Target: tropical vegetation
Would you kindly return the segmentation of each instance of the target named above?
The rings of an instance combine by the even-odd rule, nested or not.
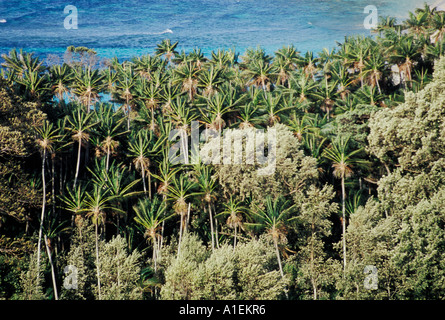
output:
[[[177,44],[165,39],[154,52],[125,61],[101,59],[92,48],[69,47],[63,58],[42,60],[32,53],[16,50],[3,55],[0,82],[0,297],[4,299],[441,299],[445,298],[445,119],[445,13],[424,5],[401,23],[390,17],[381,18],[373,36],[348,36],[332,50],[300,53],[294,45],[285,46],[269,56],[262,48],[251,48],[240,54],[232,50],[216,50],[206,57],[200,49],[178,52]],[[277,130],[276,169],[271,175],[257,175],[258,163],[211,163],[172,159],[171,150],[192,151],[177,138],[190,138],[193,122],[198,120],[200,133],[209,128],[219,132],[242,132],[253,128]],[[365,271],[375,266],[376,276]]]

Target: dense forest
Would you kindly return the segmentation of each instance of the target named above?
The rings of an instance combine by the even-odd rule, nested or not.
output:
[[[424,5],[399,24],[395,18],[383,17],[371,37],[348,37],[333,50],[300,53],[293,45],[283,47],[270,56],[261,48],[250,48],[241,54],[230,50],[216,50],[207,57],[199,50],[177,52],[177,44],[165,39],[151,53],[124,61],[100,58],[93,48],[69,47],[63,57],[49,55],[45,60],[18,49],[3,55],[0,82],[0,298],[8,299],[443,299],[445,294],[445,92],[445,14]],[[276,131],[275,170],[270,175],[258,175],[259,163],[206,163],[202,161],[172,161],[171,152],[179,142],[191,139],[192,123],[198,121],[200,133],[206,129],[237,134],[253,128]]]

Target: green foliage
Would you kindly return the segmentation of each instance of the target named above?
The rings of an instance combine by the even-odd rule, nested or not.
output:
[[[94,49],[70,46],[61,65],[50,58],[44,62],[32,54],[15,50],[3,56],[0,78],[0,295],[5,298],[56,299],[53,282],[62,299],[444,299],[444,243],[445,137],[445,102],[444,13],[425,7],[414,11],[402,25],[392,17],[381,18],[374,37],[350,36],[332,50],[299,53],[293,45],[283,47],[270,56],[263,48],[249,49],[241,56],[235,51],[217,50],[206,57],[200,49],[177,52],[178,43],[167,39],[158,44],[154,55],[149,54],[126,61],[101,61]],[[252,163],[245,153],[230,150],[232,161],[228,165],[223,143],[216,136],[200,144],[200,160],[172,161],[172,153],[179,150],[188,155],[197,156],[186,142],[196,133],[191,121],[199,121],[199,138],[206,129],[214,129],[219,136],[248,141],[259,128],[266,135],[264,160],[276,153],[271,174],[264,174],[267,164]],[[77,290],[65,286],[67,265],[76,267]],[[40,248],[40,275],[33,261],[35,247]],[[364,270],[377,270],[376,286],[369,287],[370,275]],[[277,142],[275,150],[266,136],[275,130]],[[215,147],[221,152],[220,163],[209,158],[217,153]],[[41,247],[43,234],[49,240]],[[101,101],[106,93],[110,101]]]
[[[234,248],[228,245],[224,245],[212,252],[203,245],[195,234],[186,234],[183,239],[180,257],[172,259],[171,263],[165,271],[165,283],[161,290],[162,299],[205,299],[209,300],[216,299],[244,299],[248,300],[261,299],[276,299],[283,296],[289,282],[288,278],[281,278],[280,273],[276,270],[277,266],[273,243],[263,238],[240,244]]]
[[[105,300],[138,300],[142,298],[142,290],[139,284],[141,267],[140,269],[140,253],[136,250],[130,253],[128,253],[126,240],[118,235],[108,242],[102,244],[100,251],[99,261],[101,281],[101,289],[102,291],[101,298]]]

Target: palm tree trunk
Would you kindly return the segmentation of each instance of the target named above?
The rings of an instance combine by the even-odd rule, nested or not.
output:
[[[234,243],[233,247],[235,251],[236,246],[237,234],[237,224],[235,224],[234,229]]]
[[[96,272],[97,277],[98,295],[99,298],[97,299],[101,300],[101,289],[100,278],[99,261],[99,257],[98,238],[98,224],[96,221],[95,226],[95,237],[96,255],[96,268],[97,274]]]
[[[346,213],[345,202],[346,198],[345,187],[345,183],[344,178],[343,176],[341,181],[342,195],[342,225],[343,245],[343,263],[344,273],[345,275],[346,267],[346,240],[345,236],[346,228],[346,216],[345,218]]]
[[[214,237],[214,232],[213,219],[211,207],[210,203],[208,204],[209,212],[210,223],[211,231],[211,236],[212,248],[212,252],[213,252],[215,248]]]
[[[42,206],[40,222],[39,233],[38,245],[37,254],[37,269],[39,272],[40,264],[41,242],[42,237],[43,225],[45,211],[46,203],[46,191],[45,170],[46,148],[43,150],[42,163],[42,185],[43,189],[42,202]]]
[[[177,258],[179,258],[180,252],[181,243],[183,230],[183,217],[181,213],[180,216],[180,225],[179,236],[178,245]]]
[[[58,300],[58,293],[56,283],[55,273],[54,269],[54,265],[51,257],[51,253],[49,247],[47,243],[47,238],[45,234],[44,238],[46,249],[51,267],[51,271],[53,287],[54,292],[55,300]]]
[[[79,138],[78,145],[78,150],[77,159],[76,170],[74,182],[74,189],[76,186],[79,172],[80,164],[81,148],[81,142]]]
[[[314,273],[314,231],[315,233],[314,221],[312,221],[311,230],[312,230],[311,235],[311,243],[310,262],[311,281],[313,288],[313,299],[316,300],[317,300],[317,287],[315,282]]]
[[[107,146],[107,150],[106,165],[106,172],[108,172],[109,166],[110,150],[110,148],[108,144]]]
[[[274,238],[273,241],[274,239],[274,245],[276,253],[278,263],[281,276],[283,277],[281,278],[284,278],[284,274],[283,272],[281,260],[278,247],[277,239]]]
[[[147,193],[145,179],[145,167],[143,163],[142,166],[141,170],[142,168],[141,172],[142,170],[141,174],[142,172],[142,178],[144,193],[145,194]]]
[[[153,238],[153,253],[152,257],[154,262],[154,270],[156,273],[157,269],[157,246],[156,235],[155,235],[151,238]]]
[[[56,202],[55,197],[56,199],[55,192],[55,154],[52,154],[51,159],[51,179],[52,197],[52,209],[54,215],[56,212]]]

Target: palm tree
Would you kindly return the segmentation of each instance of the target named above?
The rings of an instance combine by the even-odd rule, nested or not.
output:
[[[247,214],[248,210],[242,205],[242,201],[238,201],[234,199],[231,194],[228,202],[223,202],[224,210],[216,216],[224,215],[228,216],[226,223],[230,228],[234,229],[234,240],[233,247],[235,251],[237,242],[238,230],[243,228],[243,215]]]
[[[250,128],[254,127],[262,122],[262,119],[260,118],[258,113],[259,107],[255,102],[250,101],[245,104],[240,106],[238,110],[239,115],[237,117],[239,120],[238,124],[240,129]]]
[[[144,108],[147,108],[150,112],[151,116],[150,129],[153,130],[155,129],[155,122],[154,118],[155,112],[161,102],[161,94],[162,88],[156,85],[153,81],[148,82],[144,78],[142,81],[138,81],[136,88],[137,100],[142,104]]]
[[[26,71],[30,73],[42,74],[46,69],[43,65],[43,61],[36,57],[34,57],[34,53],[25,53],[21,48],[18,53],[15,48],[9,52],[9,55],[3,54],[0,56],[6,61],[2,63],[2,66],[8,69],[14,70],[18,77],[19,78],[23,78]]]
[[[216,190],[217,184],[215,179],[212,175],[212,171],[211,167],[207,166],[200,167],[196,168],[196,172],[198,180],[197,184],[200,191],[195,194],[200,196],[203,204],[207,204],[209,212],[209,218],[211,230],[211,234],[212,252],[215,248],[215,243],[214,236],[215,232],[214,230],[212,208],[213,204],[216,199]]]
[[[350,89],[353,82],[353,81],[350,77],[349,73],[342,63],[338,62],[333,64],[331,71],[332,78],[337,84],[337,94],[339,94],[342,100],[345,100],[347,96],[351,93]]]
[[[145,229],[144,236],[151,239],[153,242],[153,251],[152,258],[154,262],[154,267],[155,273],[157,270],[157,260],[160,256],[161,247],[162,241],[162,234],[159,234],[159,230],[161,229],[161,225],[167,220],[172,217],[172,215],[168,216],[165,215],[166,211],[166,207],[165,202],[163,202],[156,196],[151,200],[147,199],[143,199],[139,200],[138,204],[133,207],[136,214],[135,221],[139,224]]]
[[[123,103],[123,107],[127,114],[127,130],[130,130],[131,109],[135,102],[135,94],[136,96],[135,87],[136,77],[133,66],[127,62],[122,65],[117,65],[117,79],[115,87],[114,95],[113,97],[118,101]]]
[[[123,203],[132,197],[137,196],[141,192],[132,191],[136,184],[139,183],[139,179],[133,179],[129,177],[128,169],[125,167],[119,167],[113,162],[109,168],[104,165],[103,161],[97,161],[94,170],[89,170],[92,175],[91,181],[96,185],[101,185],[107,189],[111,198],[110,203],[118,211],[112,211],[116,216],[117,233],[119,230],[119,220],[121,213],[125,213],[123,206]]]
[[[147,191],[145,179],[146,173],[148,173],[148,193],[150,199],[152,195],[151,188],[151,180],[150,167],[151,165],[150,158],[155,156],[159,153],[160,149],[164,142],[164,139],[158,139],[155,141],[154,135],[152,131],[142,130],[132,137],[129,143],[129,156],[133,159],[133,163],[136,169],[141,171],[144,192],[146,195]]]
[[[419,12],[416,14],[409,12],[409,18],[405,20],[404,26],[410,33],[416,35],[414,36],[418,36],[422,34],[425,34],[427,26],[427,22],[429,17],[429,13],[425,12]]]
[[[70,90],[69,85],[72,79],[72,74],[70,68],[67,64],[50,66],[49,75],[50,81],[52,85],[52,90],[59,102],[59,107],[64,99],[64,96],[69,94]]]
[[[78,143],[77,158],[76,169],[74,183],[74,189],[77,183],[79,173],[81,152],[82,145],[87,145],[90,138],[89,132],[97,123],[91,121],[94,119],[94,112],[90,113],[83,112],[81,108],[77,105],[76,110],[72,111],[71,115],[66,117],[66,121],[69,123],[66,129],[72,133],[72,140]]]
[[[129,131],[124,131],[122,127],[125,120],[119,111],[115,112],[111,105],[101,103],[95,113],[96,117],[95,122],[97,123],[96,130],[100,139],[101,139],[100,144],[101,149],[105,151],[106,155],[106,170],[108,171],[110,159],[111,154],[115,152],[119,145],[118,137],[124,135]]]
[[[264,108],[265,115],[267,118],[267,124],[272,127],[276,123],[280,122],[280,114],[287,110],[293,108],[293,106],[289,106],[283,105],[282,100],[282,94],[274,95],[269,92],[267,92],[262,95],[263,99],[262,99],[261,103]]]
[[[227,100],[227,95],[223,93],[219,93],[205,99],[206,103],[204,108],[200,108],[198,109],[201,114],[203,118],[203,122],[205,122],[208,128],[218,131],[222,130],[225,126],[226,122],[223,118],[224,115],[231,111],[231,106]]]
[[[328,77],[325,77],[325,81],[321,84],[319,88],[319,92],[315,93],[315,95],[320,101],[321,102],[320,107],[321,110],[327,113],[327,118],[329,121],[330,117],[330,113],[333,111],[335,103],[337,93],[338,89],[336,81],[333,81],[329,82],[327,78]]]
[[[25,70],[22,75],[22,77],[17,77],[16,80],[17,83],[23,86],[24,90],[24,95],[29,99],[40,104],[45,101],[50,101],[51,86],[48,74],[44,74],[37,71]]]
[[[349,151],[349,137],[345,139],[342,137],[330,144],[330,147],[326,148],[323,153],[323,157],[332,162],[333,171],[333,175],[337,178],[341,179],[342,205],[342,224],[343,246],[343,266],[346,271],[346,241],[345,237],[346,233],[346,200],[345,179],[346,179],[352,176],[354,167],[365,167],[369,165],[369,162],[360,158],[356,158],[356,156],[363,152],[363,148],[351,151]]]
[[[182,87],[182,91],[188,93],[189,101],[193,101],[194,97],[197,92],[198,86],[198,82],[199,84],[198,78],[200,70],[194,62],[188,62],[181,65],[174,69],[174,73],[175,77],[173,79],[173,84],[180,84]]]
[[[156,47],[155,54],[158,56],[164,56],[169,63],[172,59],[178,52],[175,50],[178,44],[178,42],[176,42],[172,44],[170,40],[169,39],[165,39],[159,44],[157,44],[157,49]]]
[[[287,232],[287,227],[286,225],[290,218],[289,215],[295,210],[295,205],[290,205],[290,201],[286,200],[282,197],[278,197],[274,201],[270,195],[268,195],[265,200],[265,209],[261,208],[257,205],[254,205],[254,209],[252,212],[252,217],[258,221],[255,223],[246,223],[247,226],[260,227],[266,229],[267,233],[271,238],[273,242],[278,263],[281,276],[284,277],[282,265],[279,250],[279,244],[285,243],[287,240],[286,236]]]
[[[133,58],[132,61],[133,62],[135,71],[144,79],[148,80],[148,81],[152,80],[153,75],[156,70],[163,70],[165,66],[165,61],[157,56],[152,56],[149,54]]]
[[[37,269],[40,265],[40,260],[41,244],[43,227],[45,214],[46,202],[46,190],[45,167],[45,163],[47,159],[47,153],[52,153],[54,144],[60,137],[58,134],[58,130],[53,127],[53,124],[47,121],[44,121],[42,127],[36,129],[39,137],[37,140],[37,143],[41,150],[42,154],[42,206],[40,222],[37,255]]]
[[[395,17],[387,16],[381,16],[380,15],[379,20],[377,27],[372,31],[379,33],[380,36],[384,30],[395,28],[397,24],[397,20]]]
[[[187,200],[193,196],[192,190],[195,186],[195,182],[192,181],[186,178],[184,174],[180,174],[178,179],[176,175],[173,177],[171,185],[168,186],[169,196],[170,200],[174,201],[173,209],[180,217],[179,241],[178,244],[178,255],[179,257],[182,237],[183,233],[187,230],[187,221],[190,214],[190,207],[191,203]]]
[[[367,77],[372,87],[377,86],[379,93],[382,94],[382,92],[381,87],[379,83],[381,80],[383,76],[384,72],[386,66],[384,58],[380,55],[378,54],[374,54],[370,56],[370,58],[366,60],[365,65],[363,72],[364,77]]]
[[[110,207],[110,201],[112,198],[109,193],[108,189],[104,188],[104,186],[94,184],[92,192],[86,192],[85,197],[83,209],[81,209],[81,213],[83,213],[92,220],[95,227],[95,236],[96,258],[96,268],[97,284],[99,300],[101,299],[101,284],[100,279],[99,256],[99,246],[98,242],[99,238],[99,233],[98,228],[105,225],[106,215],[106,211],[110,209],[115,211],[120,209]]]
[[[202,88],[202,95],[205,97],[210,97],[219,92],[219,86],[223,83],[222,74],[222,69],[217,67],[212,64],[209,69],[203,69],[199,76],[199,80],[198,87]]]
[[[432,16],[431,23],[432,30],[434,30],[434,32],[431,36],[431,41],[435,43],[439,41],[443,40],[445,32],[445,13],[442,11],[436,13]]]
[[[416,61],[421,55],[419,51],[419,46],[417,42],[410,36],[404,36],[402,41],[397,42],[393,48],[392,47],[393,52],[390,58],[394,62],[398,65],[401,73],[404,72],[406,76],[404,82],[412,82],[412,77],[413,67]]]
[[[102,91],[103,87],[102,81],[104,77],[97,69],[85,68],[87,69],[79,68],[73,68],[74,74],[73,85],[73,93],[78,97],[80,101],[85,107],[87,113],[89,113],[93,101],[97,101],[99,98],[99,93]]]
[[[298,65],[302,69],[304,73],[307,77],[311,77],[315,82],[315,75],[318,70],[317,62],[318,63],[319,62],[319,58],[314,57],[314,53],[311,51],[307,51],[304,56],[299,58]]]
[[[272,77],[276,70],[274,65],[268,63],[261,59],[255,60],[249,63],[248,68],[243,71],[242,74],[247,80],[247,85],[254,85],[261,88],[265,91],[269,91]]]
[[[307,77],[303,71],[298,71],[291,74],[291,78],[289,79],[290,83],[290,88],[285,92],[298,97],[298,102],[303,105],[306,106],[310,105],[311,100],[316,96],[315,91],[318,85],[317,81],[314,81],[312,77]]]

